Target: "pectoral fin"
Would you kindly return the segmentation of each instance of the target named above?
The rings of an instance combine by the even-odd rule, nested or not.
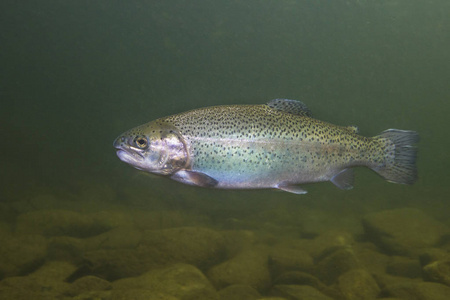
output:
[[[171,179],[187,184],[192,185],[203,187],[213,187],[217,185],[218,181],[211,177],[203,173],[199,172],[184,170],[180,170],[171,176]]]
[[[341,171],[333,177],[331,178],[331,182],[341,189],[348,190],[353,188],[354,176],[353,169],[349,168],[350,169],[345,169]]]

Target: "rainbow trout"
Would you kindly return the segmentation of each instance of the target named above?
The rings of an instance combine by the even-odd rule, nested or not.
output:
[[[345,127],[333,125],[313,118],[308,108],[300,101],[284,99],[276,99],[262,105],[232,105],[201,108],[155,120],[127,131],[118,137],[114,142],[118,157],[123,161],[140,170],[169,177],[183,183],[197,186],[230,189],[249,189],[274,188],[297,194],[307,193],[297,184],[330,181],[342,189],[351,189],[353,184],[353,167],[364,166],[373,170],[390,182],[405,184],[412,184],[417,180],[416,159],[418,134],[413,131],[389,129],[374,137],[365,137],[358,135],[357,128],[353,126]]]

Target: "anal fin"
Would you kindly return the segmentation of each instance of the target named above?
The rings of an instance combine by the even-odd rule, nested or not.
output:
[[[341,171],[339,173],[332,177],[330,181],[339,188],[341,189],[348,190],[353,188],[354,176],[354,174],[353,169],[349,168]]]
[[[296,194],[306,194],[307,192],[307,191],[301,188],[301,187],[297,185],[293,185],[285,184],[287,185],[279,184],[275,187],[278,189],[288,192]]]

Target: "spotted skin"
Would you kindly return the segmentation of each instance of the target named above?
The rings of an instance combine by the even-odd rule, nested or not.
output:
[[[370,138],[358,135],[356,127],[344,127],[331,124],[312,118],[303,103],[292,100],[276,99],[284,105],[288,101],[294,101],[287,106],[279,108],[273,105],[273,101],[263,105],[236,105],[201,108],[159,119],[140,126],[125,133],[116,140],[115,145],[118,149],[133,137],[139,136],[157,139],[164,139],[164,135],[171,134],[176,137],[178,148],[177,153],[165,172],[161,172],[153,168],[139,168],[150,172],[171,175],[173,179],[190,184],[223,188],[283,188],[298,184],[331,180],[343,189],[338,180],[333,181],[333,177],[351,167],[366,166],[375,170],[384,176],[383,171],[395,162],[396,152],[395,141],[381,136]],[[415,166],[406,175],[408,180],[415,180]],[[202,175],[213,180],[206,184],[202,184]],[[304,193],[302,189],[291,190],[291,192]],[[190,176],[193,174],[201,174],[200,178]],[[178,164],[173,168],[174,160]],[[352,187],[350,182],[347,187]]]
[[[281,182],[298,183],[328,180],[339,170],[352,165],[373,163],[380,155],[380,142],[353,134],[347,129],[309,118],[271,109],[266,105],[256,105],[252,106],[223,106],[201,109],[169,117],[165,121],[171,123],[180,130],[181,134],[188,142],[192,160],[191,170],[205,173],[214,178],[224,178],[218,182],[220,187],[272,187]]]

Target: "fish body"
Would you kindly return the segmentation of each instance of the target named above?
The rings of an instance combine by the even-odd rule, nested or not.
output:
[[[230,189],[257,188],[275,188],[298,194],[307,193],[297,184],[327,181],[331,181],[341,189],[352,189],[353,179],[352,167],[363,166],[371,168],[389,181],[397,183],[411,184],[417,179],[417,171],[415,166],[417,133],[413,131],[390,129],[375,137],[366,137],[358,135],[356,126],[345,127],[335,125],[312,118],[311,113],[301,101],[282,99],[276,99],[262,105],[238,105],[216,106],[197,109],[159,119],[132,129],[119,136],[114,142],[119,158],[138,169],[152,173],[163,175],[184,183],[198,186]]]

